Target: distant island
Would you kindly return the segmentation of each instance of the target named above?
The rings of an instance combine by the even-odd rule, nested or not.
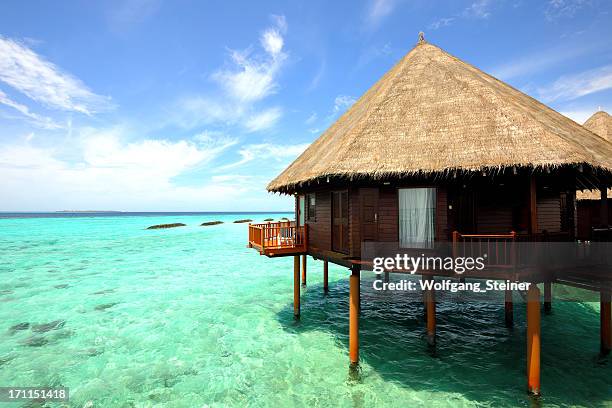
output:
[[[104,210],[62,210],[58,211],[54,211],[57,213],[121,213],[124,211]]]

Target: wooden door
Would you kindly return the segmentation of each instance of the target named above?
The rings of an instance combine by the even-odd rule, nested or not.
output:
[[[360,224],[361,242],[368,241],[378,241],[378,216],[379,192],[378,188],[362,188],[359,190],[360,204]]]
[[[456,212],[457,216],[456,225],[456,230],[464,234],[476,233],[477,228],[476,211],[476,195],[474,191],[470,189],[462,189],[458,191]]]
[[[332,250],[337,252],[348,253],[349,251],[349,240],[348,217],[348,191],[332,192]]]

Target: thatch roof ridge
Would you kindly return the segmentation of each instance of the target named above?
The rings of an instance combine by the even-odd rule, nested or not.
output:
[[[267,186],[269,191],[284,191],[308,181],[323,177],[371,178],[438,173],[442,174],[456,170],[469,170],[501,169],[512,166],[538,168],[572,165],[584,165],[612,171],[612,144],[604,142],[598,137],[559,113],[507,84],[431,44],[420,42],[386,73],[284,171]]]

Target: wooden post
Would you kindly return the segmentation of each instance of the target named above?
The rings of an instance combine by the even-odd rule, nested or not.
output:
[[[601,353],[605,355],[609,354],[612,348],[612,334],[611,321],[612,317],[611,300],[611,296],[610,292],[603,290],[600,293],[600,323],[601,345]]]
[[[302,285],[306,286],[307,268],[307,255],[303,255],[302,258]]]
[[[300,267],[299,254],[294,257],[294,317],[299,319],[300,315]]]
[[[324,292],[328,292],[328,261],[326,260],[324,260],[323,269],[324,288]]]
[[[390,279],[390,272],[385,270],[384,275],[384,281],[385,283],[389,283]]]
[[[432,288],[431,290],[427,290],[426,298],[426,302],[427,328],[427,341],[429,346],[435,346],[436,326],[436,319],[435,312],[436,314],[435,294],[435,290]],[[431,279],[429,280],[433,281],[433,277],[428,279]]]
[[[353,367],[359,365],[359,308],[360,274],[360,270],[359,266],[353,265],[349,282],[350,289],[349,292],[349,351],[350,363]]]
[[[512,290],[506,288],[505,293],[505,323],[506,327],[512,327],[513,325],[513,297]]]
[[[530,175],[529,178],[529,233],[533,236],[538,232],[537,209],[537,192],[536,179],[534,175]]]
[[[527,364],[527,373],[528,393],[535,395],[540,395],[540,358],[541,336],[540,296],[540,291],[536,284],[532,283],[527,293],[527,356],[526,360]]]
[[[544,283],[544,309],[545,313],[550,313],[552,309],[552,283],[548,281]]]

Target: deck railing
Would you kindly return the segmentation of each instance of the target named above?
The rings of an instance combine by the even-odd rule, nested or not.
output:
[[[273,222],[254,224],[249,224],[249,242],[248,246],[257,249],[261,254],[272,255],[276,254],[305,252],[307,245],[307,230],[305,226],[296,226],[294,221],[282,221],[278,222]]]
[[[487,260],[487,265],[491,267],[514,267],[517,263],[517,246],[516,248],[517,235],[514,231],[507,234],[462,234],[456,231],[452,233],[453,241],[453,257],[481,257],[486,254]]]

